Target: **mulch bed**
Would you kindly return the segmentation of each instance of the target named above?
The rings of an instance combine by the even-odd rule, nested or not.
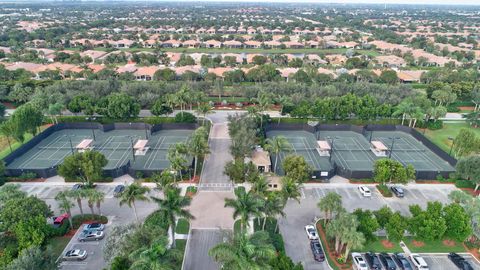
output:
[[[420,241],[412,240],[412,244],[416,247],[422,247],[426,244],[424,242]]]
[[[328,255],[326,255],[332,259],[330,262],[332,262],[338,267],[342,269],[349,269],[352,265],[348,263],[344,264],[341,264],[337,261],[338,255],[336,251],[335,252],[334,243],[332,246],[331,244],[327,239],[326,235],[323,229],[321,222],[324,222],[320,220],[318,224],[317,222],[317,231],[318,231],[323,243],[325,243],[324,250],[325,248],[324,252],[328,253]]]
[[[446,239],[442,241],[443,245],[451,247],[456,246],[456,242],[451,240]]]
[[[452,182],[443,182],[436,180],[416,180],[415,183],[418,184],[451,184],[449,185],[453,184],[453,185],[456,183]]]
[[[186,196],[191,197],[189,198],[193,198],[193,196],[197,193],[191,192],[186,192]]]
[[[386,239],[385,239],[381,240],[381,242],[382,246],[388,249],[394,248],[394,244],[388,240]]]
[[[473,188],[459,188],[462,190],[475,197],[475,196],[479,196],[480,194],[480,190],[475,191]]]
[[[473,111],[475,107],[471,106],[458,106],[460,107],[456,107],[459,109],[465,111]]]
[[[63,234],[63,237],[67,237],[70,238],[74,236],[77,231],[77,229],[71,229],[73,230],[69,230],[64,236]]]

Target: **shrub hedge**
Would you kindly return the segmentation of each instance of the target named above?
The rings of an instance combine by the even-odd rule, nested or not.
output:
[[[72,221],[73,227],[74,229],[78,229],[83,223],[93,221],[105,224],[108,222],[108,218],[106,216],[100,215],[84,214],[83,216],[81,215],[77,215],[72,217]]]

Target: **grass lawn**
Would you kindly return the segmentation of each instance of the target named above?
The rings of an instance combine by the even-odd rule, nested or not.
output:
[[[57,237],[55,237],[49,240],[48,247],[49,245],[52,249],[55,255],[60,256],[65,248],[68,244],[71,239],[71,237],[61,236]]]
[[[438,146],[448,153],[450,149],[452,141],[447,138],[451,137],[455,138],[459,133],[460,129],[465,128],[473,130],[477,136],[480,136],[480,128],[474,128],[466,123],[444,123],[444,128],[437,130],[426,130],[425,134],[427,138],[428,138]],[[423,132],[423,129],[418,131]]]
[[[185,218],[184,220],[183,218],[178,220],[176,228],[176,233],[181,234],[188,234],[189,228],[189,223]]]
[[[185,253],[185,251],[187,240],[183,239],[176,239],[175,241],[176,245],[176,249],[180,250],[182,255],[182,261],[183,261]],[[180,270],[182,266],[180,263],[176,268]]]
[[[377,241],[372,242],[365,244],[363,249],[361,250],[366,252],[371,251],[379,253],[382,252],[392,253],[393,252],[403,252],[401,248],[398,243],[393,243],[393,247],[389,248],[385,247],[382,243],[382,240],[387,239],[383,237],[379,237]]]
[[[7,155],[11,153],[8,143],[7,138],[4,136],[0,136],[0,159],[4,159]],[[23,144],[14,140],[11,145],[13,151],[20,147]],[[25,135],[25,139],[24,143],[25,143],[32,139],[34,135],[27,133]],[[49,125],[45,125],[38,128],[40,129],[39,133],[46,129]]]
[[[425,244],[422,246],[417,246],[412,243],[413,239],[406,239],[408,240],[404,240],[404,242],[412,252],[421,253],[439,253],[460,252],[464,252],[466,251],[462,243],[461,243],[454,241],[452,246],[444,245],[443,240],[425,241],[421,241]]]

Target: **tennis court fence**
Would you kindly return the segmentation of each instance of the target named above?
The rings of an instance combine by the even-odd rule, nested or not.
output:
[[[363,135],[368,138],[372,131],[397,131],[409,134],[419,141],[431,151],[452,166],[455,167],[457,160],[448,154],[416,130],[407,126],[397,125],[370,125],[360,126],[345,124],[319,124],[315,126],[311,126],[307,124],[295,123],[270,123],[265,128],[265,132],[278,130],[291,131],[306,131],[315,134],[322,131],[352,131]],[[373,170],[354,170],[340,166],[334,162],[334,174],[329,174],[329,178],[335,174],[343,177],[356,179],[369,178],[373,177]],[[416,171],[416,178],[428,180],[435,179],[440,175],[447,179],[453,171],[423,170],[419,171]],[[343,149],[334,146],[335,151],[367,151],[363,149]],[[404,149],[398,148],[393,151],[414,152],[422,152],[425,150]],[[314,171],[314,175],[320,174],[320,172]]]
[[[5,174],[12,177],[17,177],[25,173],[35,173],[37,177],[46,178],[57,175],[57,171],[58,165],[47,168],[38,169],[8,168],[8,165],[18,158],[25,154],[33,148],[43,149],[37,145],[55,132],[67,129],[95,129],[105,132],[117,129],[136,130],[146,130],[149,134],[162,130],[183,129],[194,130],[200,126],[195,123],[168,123],[151,125],[143,123],[124,123],[102,124],[94,122],[73,122],[71,123],[61,123],[49,127],[2,159],[7,167]],[[142,170],[134,170],[129,161],[127,163],[119,167],[111,169],[107,169],[103,171],[106,177],[118,177],[127,173],[133,176],[137,174],[137,171],[141,171],[144,175],[149,176],[159,170],[150,170],[146,169]]]

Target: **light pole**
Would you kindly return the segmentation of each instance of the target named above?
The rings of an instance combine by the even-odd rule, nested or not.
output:
[[[93,125],[93,122],[91,122],[96,120],[96,117],[86,117],[86,120],[88,120],[90,124],[90,126],[92,133],[93,138],[94,142],[96,140],[95,133]]]
[[[392,154],[394,145],[396,139],[400,139],[400,137],[390,137],[389,139],[393,140],[392,141],[392,143],[390,149],[389,155],[389,159],[391,159]]]
[[[370,134],[369,141],[371,143],[373,135],[373,129]]]
[[[73,144],[72,143],[71,139],[71,135],[68,135],[69,143],[70,143],[70,147],[72,155],[74,154]]]
[[[329,137],[325,137],[328,139],[326,140],[331,139],[331,147],[330,151],[329,160],[331,163],[331,159],[334,151],[334,143],[335,139],[339,138],[337,137],[336,136],[331,138],[332,137],[327,136]]]
[[[132,154],[133,159],[134,163],[136,161],[135,158],[135,153],[134,149],[133,140],[132,136],[129,136],[131,144]]]
[[[448,137],[448,140],[452,141],[452,143],[450,148],[449,155],[451,156],[453,148],[455,144],[455,139],[452,137]]]

